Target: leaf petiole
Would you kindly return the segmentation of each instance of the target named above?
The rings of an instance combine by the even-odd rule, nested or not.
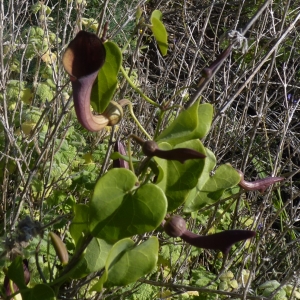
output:
[[[159,107],[160,107],[160,105],[151,99],[142,92],[133,82],[127,74],[126,70],[121,66],[120,70],[127,81],[132,88],[149,103],[154,106]]]

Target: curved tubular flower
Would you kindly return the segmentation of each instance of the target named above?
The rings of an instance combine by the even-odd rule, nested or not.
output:
[[[251,182],[247,181],[244,180],[244,175],[242,171],[238,170],[236,170],[239,174],[241,179],[239,183],[239,186],[246,190],[250,191],[254,191],[257,190],[262,193],[270,186],[274,184],[275,183],[283,181],[286,178],[282,177],[268,177]]]
[[[202,159],[206,157],[205,155],[192,149],[184,148],[177,148],[170,150],[163,150],[159,149],[157,144],[153,141],[145,141],[142,147],[142,152],[143,150],[144,154],[150,157],[155,156],[168,160],[176,160],[182,163],[189,159]]]
[[[78,120],[83,127],[90,131],[98,131],[109,125],[113,125],[117,123],[110,123],[109,115],[104,113],[101,115],[93,115],[90,108],[90,99],[92,87],[94,82],[97,77],[99,69],[102,67],[105,61],[106,53],[105,48],[101,40],[95,34],[84,31],[80,31],[67,47],[62,59],[63,65],[66,71],[70,76],[72,84],[74,105],[77,117]],[[116,103],[113,104],[119,112],[119,113],[122,118],[122,108]],[[110,113],[112,107],[108,107]]]
[[[233,244],[254,237],[256,233],[254,231],[244,230],[227,230],[218,233],[205,236],[201,236],[187,230],[181,237],[185,241],[190,244],[197,247],[216,250],[220,250],[224,254],[228,254]]]
[[[113,168],[124,168],[129,169],[129,166],[128,162],[120,158],[118,159],[113,160]],[[117,152],[118,152],[122,155],[126,155],[125,145],[124,147],[123,143],[118,140],[115,143],[114,147],[114,151]]]
[[[145,155],[149,157],[153,157],[154,156],[168,160],[176,160],[182,163],[189,159],[203,159],[207,156],[205,155],[192,149],[184,148],[177,148],[170,150],[162,150],[160,149],[155,141],[145,141],[138,137],[134,135],[130,135],[138,144],[142,146],[142,150]]]
[[[179,237],[186,242],[196,247],[216,250],[220,250],[224,254],[228,254],[233,244],[237,243],[237,242],[251,238],[255,236],[256,232],[247,230],[228,230],[214,234],[203,236],[199,235],[187,230],[185,220],[181,216],[175,215],[166,221],[163,226],[166,233],[170,236],[175,237]]]

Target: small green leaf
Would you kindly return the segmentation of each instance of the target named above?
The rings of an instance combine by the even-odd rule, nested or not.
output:
[[[7,93],[7,97],[10,103],[11,104],[16,103],[17,100],[20,96],[20,98],[23,102],[27,104],[31,104],[32,99],[33,95],[30,88],[26,88],[26,82],[17,80],[9,80],[7,84],[6,89]],[[1,101],[2,99],[2,94],[0,97]]]
[[[276,289],[280,286],[280,283],[276,280],[271,280],[264,283],[258,287],[259,290],[263,290],[262,295],[266,297],[269,297],[273,292]],[[279,300],[282,299],[286,299],[286,290],[284,289],[280,289],[276,294],[274,298]]]
[[[73,206],[73,210],[75,215],[70,226],[70,233],[75,242],[76,246],[78,242],[82,235],[82,234],[86,234],[89,230],[88,224],[89,216],[89,208],[87,205],[83,204],[76,204]]]
[[[173,145],[194,139],[201,139],[209,132],[212,120],[213,114],[213,106],[210,104],[201,104],[200,106],[198,100],[196,103],[186,110],[182,111],[172,124],[168,126],[165,130],[163,130],[156,140],[158,142],[166,142]]]
[[[157,18],[158,15],[157,11],[154,11],[151,17],[151,22],[152,24],[151,29],[155,38],[162,55],[164,56],[167,54],[168,46],[168,35],[166,29],[164,25],[161,21],[160,18]]]
[[[92,89],[91,96],[91,104],[94,110],[99,113],[103,113],[111,100],[113,96],[117,86],[118,81],[117,77],[122,61],[122,54],[120,49],[115,43],[111,42],[105,42],[104,45],[106,51],[106,55],[105,62],[103,66],[100,70],[97,78]]]
[[[93,196],[90,202],[90,231],[94,237],[102,238],[109,242],[114,242],[122,238],[131,236],[137,234],[141,234],[153,230],[159,226],[165,216],[167,208],[167,200],[162,190],[154,184],[146,184],[137,188],[136,184],[138,181],[135,175],[130,171],[126,169],[111,169],[98,181],[95,187]]]
[[[191,190],[197,185],[198,179],[203,169],[206,159],[194,159],[188,160],[183,164],[177,161],[171,160],[167,160],[155,157],[155,161],[159,164],[159,173],[157,181],[157,185],[164,191],[167,197],[168,201],[168,211],[171,211],[177,208],[183,203],[185,202],[186,198]],[[205,154],[205,148],[199,140],[193,140],[176,145],[174,148],[187,148],[195,150],[201,153]],[[166,143],[160,143],[159,145],[160,149],[165,150],[169,150],[172,148],[170,144]]]
[[[259,286],[258,289],[272,289],[274,290],[280,286],[280,283],[276,280],[269,280],[271,281],[267,281]]]
[[[200,287],[208,287],[208,288],[213,290],[217,289],[217,285],[219,284],[220,280],[218,279],[216,280],[214,274],[206,270],[205,269],[205,268],[200,266],[200,267],[193,270],[192,269],[190,284],[193,285]],[[208,297],[202,297],[205,299],[211,299]],[[208,294],[203,294],[206,295]],[[210,286],[209,284],[210,282]]]
[[[33,14],[37,14],[38,12],[42,7],[42,6],[41,2],[38,2],[36,3],[30,7],[30,9]]]
[[[238,281],[234,279],[230,281],[229,280],[229,284],[233,289],[237,289],[239,286],[238,282],[236,282]]]
[[[104,273],[97,284],[91,289],[94,291],[101,291],[103,286],[107,287],[118,286],[123,286],[134,282],[154,269],[157,263],[159,245],[157,237],[150,237],[147,241],[137,246],[135,246],[133,241],[128,238],[121,240],[114,245],[111,250],[107,259]]]
[[[72,278],[81,278],[87,275],[100,270],[104,268],[107,257],[112,246],[105,241],[101,239],[93,238],[89,244],[84,255],[83,256],[75,267],[71,275]]]
[[[216,160],[214,154],[208,149],[206,149],[207,156],[205,162],[204,168],[200,178],[199,178],[197,186],[190,192],[187,198],[184,208],[184,212],[192,212],[198,210],[208,204],[212,204],[219,200],[222,196],[225,190],[232,187],[237,185],[240,181],[240,177],[233,167],[229,165],[222,165],[216,170],[214,175],[210,177],[210,173],[215,166]]]
[[[48,84],[44,82],[40,82],[37,87],[36,92],[36,96],[39,100],[43,102],[47,101],[51,101],[54,98],[55,94],[54,90]]]

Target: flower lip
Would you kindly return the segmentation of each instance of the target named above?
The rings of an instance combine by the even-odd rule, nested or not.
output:
[[[101,40],[95,34],[84,31],[79,31],[75,38],[70,42],[64,54],[62,59],[63,65],[67,73],[71,76],[71,80],[74,81],[76,77],[77,79],[91,74],[95,72],[100,69],[103,65],[105,61],[106,53],[105,48]]]
[[[109,119],[102,115],[98,116],[94,116],[90,108],[90,100],[92,88],[98,74],[99,70],[105,62],[106,52],[105,48],[101,40],[95,34],[84,31],[80,31],[76,36],[69,44],[62,58],[63,65],[66,71],[69,75],[72,83],[74,106],[78,121],[86,129],[93,132],[101,130],[109,124]]]

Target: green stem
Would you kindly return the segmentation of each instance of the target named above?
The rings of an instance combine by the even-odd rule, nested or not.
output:
[[[159,134],[160,132],[159,131],[161,127],[161,125],[165,111],[161,110],[160,113],[158,120],[158,122],[156,126],[156,130],[154,136],[153,140],[154,139],[156,139],[156,138]]]
[[[151,137],[146,131],[140,123],[136,117],[133,111],[132,103],[130,103],[132,102],[128,103],[129,111],[132,117],[141,131],[145,134],[148,139],[149,140],[153,139]]]
[[[129,136],[128,141],[128,147],[127,145],[128,150],[126,151],[128,151],[129,163],[129,167],[132,172],[135,173],[134,171],[133,162],[132,164],[131,149],[131,136]]]
[[[133,82],[129,77],[127,74],[127,73],[123,67],[121,66],[120,70],[127,81],[132,88],[149,103],[157,107],[160,107],[160,105],[155,102],[144,94]]]

